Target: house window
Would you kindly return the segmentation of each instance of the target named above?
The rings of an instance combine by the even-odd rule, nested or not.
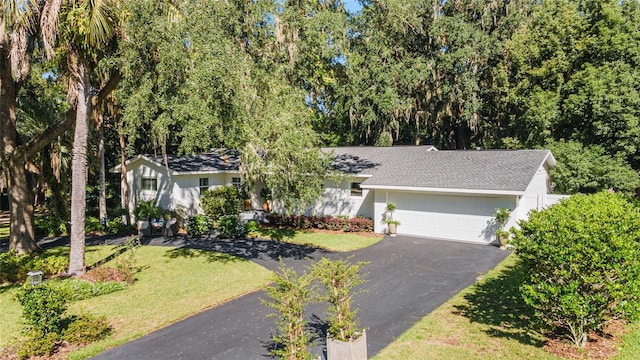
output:
[[[361,197],[363,194],[362,190],[359,183],[352,182],[351,185],[351,196],[356,196]]]
[[[141,183],[143,192],[144,191],[157,191],[157,179],[155,178],[142,178]]]
[[[200,194],[205,193],[203,192],[209,189],[209,178],[200,178],[199,181]]]
[[[236,189],[240,191],[242,186],[241,178],[239,177],[233,177],[232,180],[232,184]]]

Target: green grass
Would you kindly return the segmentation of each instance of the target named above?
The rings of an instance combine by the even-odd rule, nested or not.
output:
[[[308,231],[285,229],[260,229],[259,231],[250,235],[260,238],[270,239],[285,242],[322,248],[332,251],[343,252],[357,250],[371,246],[381,240],[383,236],[379,234],[361,235],[354,233],[329,233]]]
[[[74,314],[83,310],[96,315],[106,315],[114,330],[107,339],[93,344],[72,354],[70,358],[84,358],[148,333],[203,310],[264,287],[270,280],[271,273],[257,264],[228,255],[197,250],[177,249],[162,247],[142,247],[137,250],[137,264],[142,269],[136,276],[136,281],[128,289],[70,304],[69,313]],[[18,303],[13,300],[18,287],[2,287],[0,291],[0,347],[4,347],[14,342],[19,332],[21,309]],[[91,264],[110,257],[118,250],[114,247],[108,246],[87,247],[87,264]],[[54,248],[46,251],[68,252],[68,248]]]
[[[516,264],[516,257],[512,254],[496,268],[490,272],[479,282],[461,292],[433,312],[422,319],[377,355],[374,359],[426,359],[467,360],[495,358],[506,359],[561,359],[544,351],[543,346],[544,337],[537,331],[531,320],[533,315],[518,294],[518,288],[523,278],[523,272]],[[616,359],[640,359],[640,324],[634,324],[627,335]]]

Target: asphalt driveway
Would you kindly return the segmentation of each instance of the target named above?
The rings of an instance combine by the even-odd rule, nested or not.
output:
[[[369,356],[375,355],[416,322],[461,290],[474,283],[479,275],[495,267],[508,253],[495,247],[399,236],[385,239],[369,248],[349,253],[335,253],[288,244],[256,240],[207,242],[207,248],[247,258],[274,271],[278,266],[278,259],[281,255],[284,263],[298,269],[324,257],[335,259],[353,255],[353,261],[370,261],[364,270],[367,283],[362,287],[367,290],[357,295],[354,302],[358,308],[361,325],[367,329],[368,351]],[[100,354],[94,359],[270,359],[269,351],[273,346],[271,336],[275,329],[274,319],[266,316],[272,311],[260,302],[268,297],[264,291],[253,293],[191,317],[138,339]],[[324,358],[325,310],[321,305],[311,305],[308,310],[308,319],[315,343],[312,352]],[[186,240],[166,241],[161,238],[150,240],[151,244],[196,247],[204,245]]]

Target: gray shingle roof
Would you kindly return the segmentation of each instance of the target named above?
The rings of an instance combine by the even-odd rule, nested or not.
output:
[[[417,146],[413,147],[390,147],[382,148],[360,147],[351,147],[323,149],[328,152],[332,150],[336,157],[334,168],[351,174],[372,175],[362,183],[368,186],[418,187],[431,188],[514,191],[524,191],[539,168],[551,153],[547,150],[522,150],[446,151],[428,151],[427,147]]]
[[[234,150],[214,149],[208,152],[192,155],[167,155],[167,163],[170,170],[180,173],[191,172],[205,172],[228,171],[239,171],[240,156],[239,152]],[[144,155],[157,163],[164,165],[164,158],[160,155]]]

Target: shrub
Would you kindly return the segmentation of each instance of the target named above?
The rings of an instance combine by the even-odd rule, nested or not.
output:
[[[76,301],[85,299],[122,290],[126,288],[126,284],[122,282],[114,282],[116,281],[94,283],[89,281],[80,279],[69,278],[67,279],[56,279],[48,280],[39,286],[49,288],[59,293],[68,301]]]
[[[537,318],[545,325],[555,330],[567,333],[575,345],[582,346],[586,344],[588,332],[600,329],[607,322],[614,319],[636,319],[640,310],[640,210],[622,195],[601,192],[593,195],[575,195],[541,212],[533,211],[528,220],[520,223],[521,229],[515,232],[515,246],[528,275],[521,288],[522,295],[526,303],[534,307]]]
[[[122,216],[117,216],[108,219],[106,231],[110,234],[125,234],[135,232],[136,229],[134,225],[127,225],[123,223]]]
[[[106,316],[97,317],[93,315],[85,313],[70,318],[71,321],[62,334],[62,339],[72,344],[81,345],[88,344],[102,339],[109,335],[111,328],[107,320]]]
[[[106,228],[98,218],[93,216],[86,216],[85,221],[85,232],[89,233],[96,232],[101,232],[99,233],[105,232]]]
[[[263,300],[264,304],[277,311],[277,313],[268,315],[278,317],[276,322],[279,333],[272,337],[273,341],[280,346],[270,352],[282,359],[296,360],[309,359],[310,355],[307,349],[307,344],[310,339],[309,335],[305,332],[305,307],[309,302],[311,298],[310,286],[311,278],[306,273],[299,277],[294,270],[286,267],[281,263],[279,270],[274,275],[274,279],[273,284],[266,288],[267,293],[273,301],[270,302]]]
[[[17,298],[23,307],[23,317],[27,329],[39,331],[43,334],[54,333],[60,334],[63,319],[62,315],[66,309],[66,300],[63,294],[58,290],[52,287],[38,285],[34,286],[26,285],[18,291]]]
[[[19,255],[16,251],[12,250],[11,251],[0,253],[0,283],[8,282],[11,283],[22,282],[26,279],[28,271],[41,270],[45,276],[51,276],[60,274],[64,272],[68,262],[68,258],[64,256],[57,256],[34,254],[27,254]]]
[[[144,219],[151,220],[157,218],[163,218],[167,212],[167,211],[157,206],[154,200],[146,201],[138,200],[138,201],[134,209],[134,215],[137,220]]]
[[[373,220],[371,219],[359,217],[356,217],[348,220],[348,231],[353,232],[373,232],[374,228]]]
[[[234,238],[239,237],[245,234],[245,227],[242,221],[239,216],[235,216],[229,215],[230,216],[225,216],[219,219],[217,228],[219,232],[219,235],[223,238]]]
[[[186,230],[189,236],[201,236],[209,233],[211,228],[211,221],[206,215],[202,214],[197,214],[197,215],[190,217],[187,222],[186,226]]]
[[[331,338],[346,342],[356,340],[359,336],[359,330],[356,316],[357,310],[352,308],[352,298],[355,288],[364,282],[360,276],[360,269],[367,263],[361,262],[352,265],[349,261],[341,260],[334,261],[324,258],[313,266],[312,271],[313,276],[323,285],[324,291],[321,292],[320,299],[327,301],[329,305],[328,312],[329,315],[328,322],[329,327],[327,333]]]
[[[55,349],[58,339],[58,333],[49,333],[43,334],[38,331],[30,330],[22,340],[18,348],[17,353],[19,359],[26,359],[37,356],[51,356]]]
[[[34,224],[34,229],[36,234],[46,236],[59,236],[68,233],[67,228],[67,222],[56,215],[52,214],[46,214],[35,218]]]
[[[242,210],[242,200],[240,197],[239,191],[233,186],[229,186],[227,187],[219,187],[204,191],[200,198],[200,203],[205,215],[206,215],[213,220],[217,220],[223,216],[234,215],[239,215]]]
[[[259,231],[259,227],[257,222],[252,220],[251,220],[246,223],[245,228],[246,233],[250,234],[255,233]]]

